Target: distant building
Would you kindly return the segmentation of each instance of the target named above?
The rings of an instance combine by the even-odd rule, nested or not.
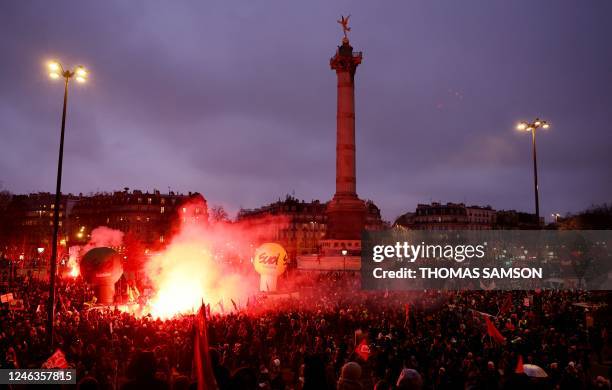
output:
[[[489,230],[495,228],[496,216],[496,211],[489,206],[467,206],[462,203],[449,203],[443,204],[436,202],[429,204],[418,204],[415,212],[406,213],[397,218],[395,224],[409,229],[422,230]]]
[[[73,208],[69,217],[70,223],[68,234],[71,242],[79,244],[86,243],[90,237],[92,230],[99,226],[104,226],[121,231],[135,240],[152,249],[165,246],[166,242],[177,227],[177,223],[189,219],[208,222],[208,212],[207,203],[203,196],[198,193],[188,193],[187,195],[171,192],[165,195],[156,190],[151,193],[138,190],[129,191],[125,190],[112,193],[102,193],[81,197]]]
[[[3,209],[0,224],[2,228],[0,232],[0,250],[6,257],[13,258],[23,257],[28,259],[41,258],[46,258],[50,252],[52,239],[55,195],[43,192],[24,195],[18,195],[4,196]],[[66,218],[78,197],[71,194],[60,196],[59,221],[60,231],[58,240],[60,251],[66,244],[65,232],[71,222]]]
[[[280,243],[287,251],[290,258],[294,259],[300,255],[319,253],[321,243],[327,232],[327,204],[316,200],[309,202],[301,201],[288,195],[285,200],[280,200],[260,208],[248,210],[244,209],[240,210],[237,216],[236,223],[239,227],[248,228],[257,241],[252,244],[257,245],[264,242],[271,241]],[[367,211],[366,216],[366,230],[380,230],[383,225],[379,208],[371,201],[365,202]]]
[[[178,222],[182,220],[200,220],[207,224],[208,218],[207,203],[203,196],[197,193],[181,194],[161,194],[158,190],[152,193],[135,190],[131,192],[127,190],[110,193],[99,193],[91,195],[62,195],[60,205],[60,227],[58,239],[58,249],[60,257],[65,255],[69,246],[85,244],[90,240],[92,230],[100,226],[104,226],[121,231],[132,240],[152,249],[162,247],[170,237]],[[12,195],[9,201],[3,203],[0,213],[0,253],[8,258],[48,259],[50,253],[53,228],[54,204],[54,194],[46,193],[35,193],[26,195]]]

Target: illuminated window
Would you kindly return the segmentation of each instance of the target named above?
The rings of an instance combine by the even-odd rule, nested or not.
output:
[[[165,211],[165,208],[166,207],[162,206],[160,208],[160,212],[162,215]]]

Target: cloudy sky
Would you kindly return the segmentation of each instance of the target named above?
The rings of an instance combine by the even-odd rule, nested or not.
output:
[[[292,192],[301,199],[329,199],[334,191],[336,82],[328,63],[342,35],[336,20],[341,14],[351,14],[351,44],[365,55],[356,75],[358,194],[375,201],[389,220],[423,202],[450,201],[493,206],[499,209],[533,210],[533,197],[530,137],[513,129],[516,121],[540,116],[552,122],[551,130],[537,134],[542,214],[573,211],[612,200],[612,50],[610,46],[612,5],[609,1],[524,0],[506,1],[477,0],[367,1],[130,1],[2,1],[0,7],[0,188],[18,193],[54,190],[62,95],[62,83],[49,81],[43,65],[47,59],[57,58],[67,65],[85,64],[92,72],[89,84],[71,86],[66,139],[63,191],[73,193],[134,188],[201,192],[211,203],[224,205],[229,211],[260,206]]]

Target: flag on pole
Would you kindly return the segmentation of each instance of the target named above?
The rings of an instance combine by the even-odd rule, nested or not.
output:
[[[224,308],[223,301],[221,298],[218,303],[218,305],[220,308],[222,313],[224,313]]]
[[[361,329],[358,329],[354,331],[354,344],[357,345],[359,340],[361,340],[363,333]]]
[[[362,360],[367,362],[371,352],[369,345],[367,343],[367,337],[364,337],[360,343],[355,350],[355,352]]]
[[[523,374],[524,372],[524,368],[522,355],[519,355],[516,368],[515,369],[515,373],[519,374]]]
[[[69,367],[68,363],[63,352],[57,348],[53,355],[52,355],[43,363],[41,368],[48,369],[65,369]]]
[[[485,285],[481,279],[479,283],[481,289],[488,291],[495,289],[496,285],[494,279],[489,285]]]
[[[505,299],[500,308],[500,314],[504,314],[508,312],[512,309],[513,305],[512,295],[511,293],[507,293],[505,297]]]
[[[497,342],[501,344],[505,343],[505,338],[495,326],[489,318],[488,316],[485,316],[485,319],[487,330],[488,335],[492,338]]]
[[[193,369],[197,372],[193,376],[197,378],[198,390],[214,390],[218,389],[212,368],[209,352],[209,348],[207,335],[206,314],[206,309],[203,302],[198,313],[194,319],[195,321],[194,354]]]

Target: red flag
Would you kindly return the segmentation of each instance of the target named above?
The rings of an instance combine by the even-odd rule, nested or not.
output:
[[[224,308],[223,301],[221,298],[217,304],[220,308],[222,313],[224,313]]]
[[[515,369],[515,373],[519,374],[523,374],[524,372],[523,360],[522,355],[519,355],[516,368]]]
[[[505,297],[505,299],[500,308],[500,314],[503,314],[511,310],[513,306],[513,302],[511,293],[507,293]]]
[[[371,352],[366,340],[366,338],[363,338],[361,342],[357,347],[355,350],[355,352],[359,357],[365,361],[367,361],[369,357]]]
[[[209,352],[209,348],[207,335],[206,316],[206,309],[203,303],[195,319],[194,357],[194,368],[196,372],[198,386],[198,390],[212,390],[218,388],[216,382],[212,368]]]
[[[500,344],[505,342],[505,338],[495,326],[491,321],[488,316],[485,316],[485,320],[487,328],[487,332],[489,336],[493,338],[496,342],[500,343]]]
[[[54,354],[43,363],[41,368],[48,369],[65,369],[69,367],[68,363],[63,352],[59,349],[57,349]]]
[[[404,326],[406,326],[406,325],[409,321],[410,310],[410,306],[407,302],[404,306],[405,308],[405,321]]]

